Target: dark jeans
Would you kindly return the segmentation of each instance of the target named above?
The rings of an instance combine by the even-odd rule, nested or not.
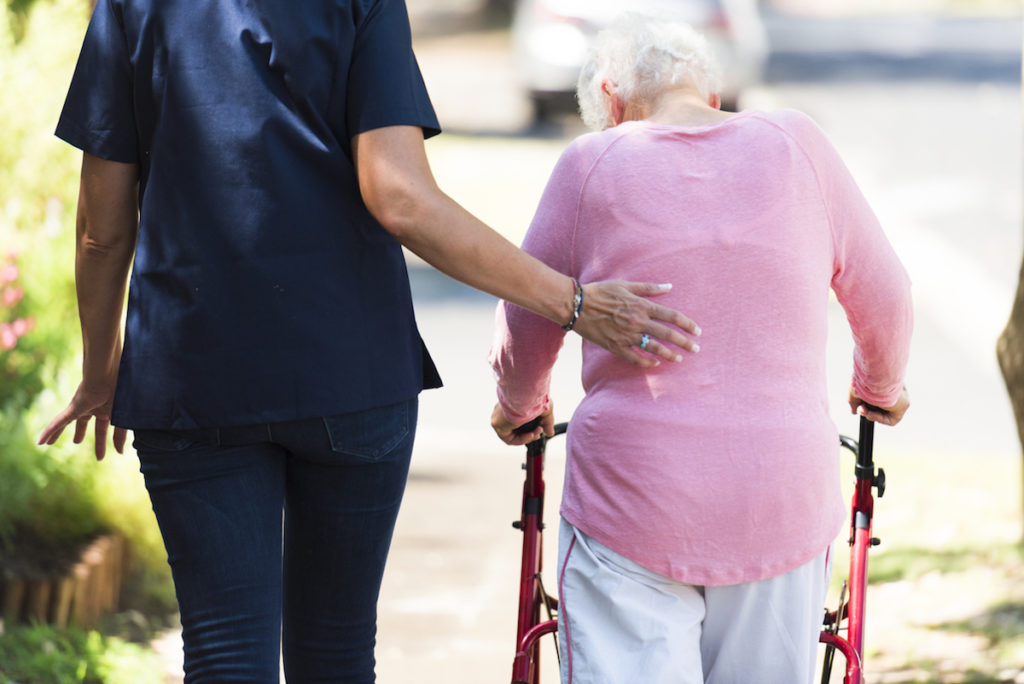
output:
[[[286,677],[290,683],[320,682],[373,683],[376,604],[388,549],[407,477],[417,417],[417,400],[397,405],[317,419],[220,430],[165,431],[137,430],[135,446],[168,554],[181,614],[185,656],[185,681],[276,683],[279,679],[279,656],[283,649]]]

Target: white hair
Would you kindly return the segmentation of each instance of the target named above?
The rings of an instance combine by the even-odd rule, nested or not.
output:
[[[721,89],[718,69],[705,38],[686,23],[634,13],[620,15],[607,29],[598,34],[591,48],[588,60],[581,71],[577,87],[577,97],[583,122],[592,129],[602,130],[614,124],[601,85],[608,80],[620,97],[627,101],[653,102],[669,86],[686,81],[691,82],[705,98]]]

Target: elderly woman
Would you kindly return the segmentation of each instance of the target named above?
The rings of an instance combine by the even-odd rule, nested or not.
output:
[[[559,549],[563,683],[794,683],[811,682],[829,567],[829,549],[843,522],[835,426],[829,416],[824,369],[829,288],[846,311],[856,344],[849,402],[853,411],[890,425],[898,422],[909,405],[903,382],[912,323],[908,278],[864,198],[831,145],[809,117],[794,111],[725,113],[720,110],[714,71],[703,39],[685,25],[632,17],[602,34],[580,79],[578,94],[584,121],[600,131],[580,137],[567,148],[552,174],[523,247],[556,269],[582,280],[673,278],[674,288],[665,301],[705,322],[700,352],[681,363],[639,369],[584,341],[582,379],[586,395],[570,421]],[[499,385],[493,428],[508,443],[521,443],[552,427],[549,374],[564,337],[558,326],[506,302],[500,306],[491,360]],[[512,430],[539,415],[542,426],[519,436]],[[636,339],[637,348],[651,353],[662,346],[645,335]]]

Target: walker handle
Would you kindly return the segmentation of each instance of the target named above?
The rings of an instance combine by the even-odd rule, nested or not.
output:
[[[530,433],[538,427],[540,423],[540,415],[532,420],[514,429],[512,434],[520,435]]]
[[[521,434],[528,433],[536,429],[540,422],[540,417],[538,416],[529,422],[515,429],[513,434]],[[568,426],[568,421],[554,424],[554,436],[565,434]]]

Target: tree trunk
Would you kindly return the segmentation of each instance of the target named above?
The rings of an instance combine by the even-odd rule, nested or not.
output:
[[[1024,449],[1024,262],[1022,267],[1015,298],[1009,320],[997,343],[997,357],[1013,409],[1020,441]],[[1024,510],[1024,481],[1022,481],[1022,510]]]
[[[1022,446],[1022,456],[1024,456],[1024,257],[1022,263],[1016,294],[1008,323],[997,341],[997,357],[1013,409],[1018,431],[1018,436]],[[1024,478],[1022,478],[1021,500],[1024,513]],[[1022,70],[1021,80],[1024,87],[1024,70]]]

